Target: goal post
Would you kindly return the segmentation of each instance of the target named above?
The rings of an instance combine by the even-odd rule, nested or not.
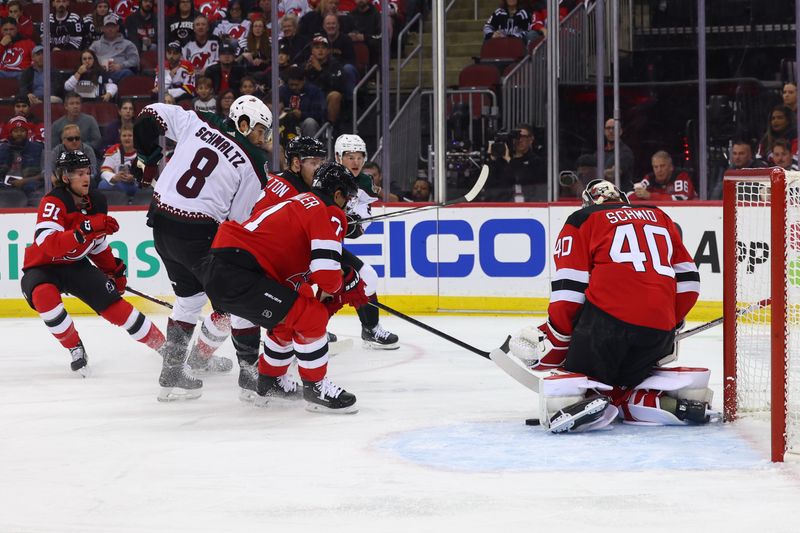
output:
[[[731,171],[725,174],[723,186],[723,228],[724,384],[724,419],[731,421],[742,415],[758,415],[768,418],[770,423],[771,457],[772,461],[783,461],[786,451],[800,452],[800,172],[788,172],[778,168]]]

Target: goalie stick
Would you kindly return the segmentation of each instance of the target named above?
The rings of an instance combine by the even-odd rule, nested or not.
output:
[[[482,169],[477,180],[471,189],[464,195],[454,199],[431,205],[422,206],[374,216],[355,221],[354,224],[359,224],[407,215],[407,214],[425,211],[444,207],[461,203],[468,203],[475,199],[484,186],[488,178],[489,170],[488,165],[483,165]]]
[[[676,335],[676,341],[680,341],[699,333],[707,330],[722,324],[724,320],[724,316],[718,318],[685,331],[681,332]],[[747,307],[737,310],[736,315],[740,317],[755,311],[765,308],[771,304],[771,297],[752,304]]]
[[[415,319],[382,303],[369,301],[369,304],[396,316],[467,350],[492,361],[506,373],[525,387],[538,392],[540,378],[525,366],[523,362],[509,353],[508,345],[511,337],[509,335],[502,346],[490,352],[486,352]]]

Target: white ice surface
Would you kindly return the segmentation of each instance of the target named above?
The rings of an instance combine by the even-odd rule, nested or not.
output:
[[[401,335],[402,347],[396,352],[367,351],[359,347],[333,358],[328,370],[334,381],[357,395],[360,413],[349,416],[329,416],[305,412],[301,405],[261,410],[237,401],[236,374],[207,378],[201,400],[163,405],[156,400],[160,358],[128,337],[124,331],[96,318],[74,317],[93,366],[93,377],[83,380],[68,370],[69,357],[38,319],[0,319],[4,347],[0,359],[0,532],[63,532],[416,531],[545,531],[798,532],[800,527],[795,511],[800,503],[800,471],[797,464],[769,464],[766,425],[752,421],[706,427],[644,428],[621,426],[596,434],[552,436],[522,423],[536,414],[536,396],[500,372],[492,363],[390,316],[382,324]],[[532,318],[432,317],[423,320],[487,351]],[[684,342],[681,363],[712,368],[717,407],[721,401],[721,328],[717,328]],[[355,316],[335,317],[331,330],[340,335],[357,335],[360,330]],[[220,353],[233,356],[233,348],[226,342]],[[167,318],[154,317],[162,328]]]

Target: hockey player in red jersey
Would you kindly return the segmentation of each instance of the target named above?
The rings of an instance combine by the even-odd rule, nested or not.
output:
[[[60,155],[56,163],[57,186],[42,199],[39,206],[33,244],[26,249],[21,284],[23,294],[31,307],[38,312],[51,332],[72,356],[71,369],[86,377],[88,373],[87,355],[79,335],[62,302],[61,293],[67,292],[78,298],[111,323],[124,327],[133,338],[156,350],[164,344],[164,337],[160,330],[145,316],[120,297],[126,288],[125,264],[111,253],[107,237],[120,229],[117,221],[108,215],[105,197],[97,191],[90,191],[91,163],[88,157],[81,151],[66,151]]]
[[[630,205],[625,195],[611,183],[604,180],[592,180],[583,193],[584,207],[568,218],[556,241],[554,255],[555,268],[547,321],[537,328],[528,326],[509,342],[512,354],[528,362],[532,370],[559,370],[556,374],[542,379],[540,391],[543,424],[553,432],[597,429],[612,422],[620,411],[627,423],[678,424],[707,421],[706,410],[711,400],[707,369],[663,368],[659,366],[675,358],[675,334],[699,296],[699,273],[672,220],[661,209],[646,205]]]
[[[258,395],[265,401],[275,398],[297,396],[297,385],[286,374],[292,359],[297,358],[298,370],[303,383],[303,394],[308,410],[335,413],[355,412],[356,397],[335,385],[326,377],[328,354],[326,328],[329,317],[346,303],[356,307],[367,302],[363,283],[355,270],[348,268],[342,271],[341,259],[342,241],[347,230],[344,208],[357,194],[356,182],[345,168],[335,163],[326,163],[317,170],[311,192],[303,193],[256,212],[244,223],[226,222],[221,225],[212,244],[211,256],[206,260],[206,291],[215,307],[244,318],[268,330],[264,343],[264,353],[259,360]],[[320,298],[315,296],[312,284],[317,285]]]

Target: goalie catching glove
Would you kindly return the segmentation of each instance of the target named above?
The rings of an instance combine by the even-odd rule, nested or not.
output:
[[[548,321],[538,327],[528,326],[522,329],[517,335],[512,337],[509,343],[509,347],[513,355],[522,360],[532,370],[544,371],[560,367],[564,362],[571,337],[560,334]]]

